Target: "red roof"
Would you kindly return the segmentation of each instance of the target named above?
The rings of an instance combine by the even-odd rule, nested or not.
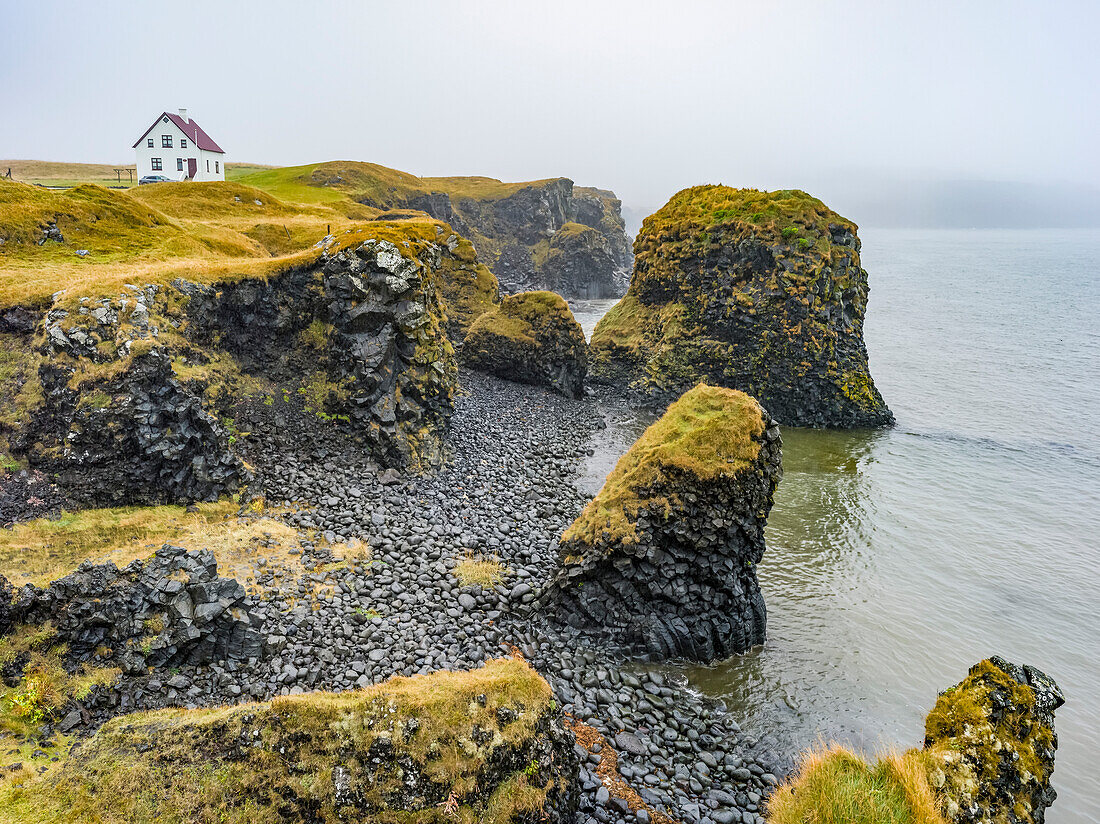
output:
[[[224,152],[208,134],[192,119],[186,122],[178,115],[166,112],[162,112],[151,125],[131,147],[134,148],[161,122],[164,117],[168,117],[199,149],[224,154]]]

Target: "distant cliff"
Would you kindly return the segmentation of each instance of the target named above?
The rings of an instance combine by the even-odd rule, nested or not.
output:
[[[337,161],[263,172],[256,175],[256,183],[272,189],[272,183],[332,189],[359,204],[384,212],[395,210],[417,210],[445,222],[474,243],[480,258],[494,272],[504,293],[537,290],[552,290],[566,297],[618,297],[626,292],[632,255],[621,212],[622,204],[611,191],[575,186],[567,177],[509,184],[487,177],[422,178],[369,163]]]

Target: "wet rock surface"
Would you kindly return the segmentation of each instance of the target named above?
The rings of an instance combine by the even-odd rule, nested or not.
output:
[[[686,393],[629,449],[594,500],[564,534],[559,551],[564,562],[542,595],[542,608],[557,621],[657,661],[680,657],[707,662],[741,653],[765,640],[766,610],[754,570],[764,554],[764,528],[781,472],[779,425],[752,399],[736,391],[700,385]]]
[[[462,359],[467,366],[514,381],[552,388],[571,398],[583,396],[587,359],[587,347],[583,332],[563,298],[553,292],[525,292],[504,298],[499,308],[482,315],[472,327],[462,350]]]
[[[579,822],[660,821],[663,815],[691,822],[760,821],[763,798],[777,780],[771,745],[743,733],[721,704],[701,698],[683,682],[592,642],[585,635],[543,621],[535,607],[536,596],[557,568],[557,540],[587,500],[571,484],[591,433],[604,424],[596,405],[464,370],[449,443],[453,457],[433,476],[387,475],[341,428],[307,416],[289,438],[274,420],[244,441],[243,454],[257,471],[249,492],[289,508],[288,521],[318,534],[302,548],[310,572],[290,582],[258,564],[254,571],[255,593],[246,596],[244,608],[263,625],[262,656],[125,678],[117,690],[95,695],[81,710],[89,715],[87,730],[124,711],[169,706],[210,706],[321,689],[343,691],[378,683],[393,675],[471,668],[515,648],[549,681],[563,709],[598,733],[617,754],[614,780],[600,764],[604,756],[581,745]],[[497,560],[503,577],[492,586],[460,585],[454,567],[468,558]],[[333,565],[321,542],[340,543],[360,539],[372,549],[369,556]]]
[[[995,656],[972,667],[963,682],[943,692],[926,720],[925,747],[932,755],[931,783],[941,798],[946,818],[959,824],[992,824],[1004,821],[1043,823],[1046,809],[1057,799],[1051,782],[1058,740],[1054,727],[1054,711],[1066,701],[1061,690],[1051,677],[1030,665],[1018,665]]]

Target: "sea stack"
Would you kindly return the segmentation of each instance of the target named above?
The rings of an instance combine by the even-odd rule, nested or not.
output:
[[[646,220],[635,242],[635,264],[628,293],[597,326],[591,340],[591,379],[639,391],[650,400],[665,404],[699,381],[739,389],[754,396],[784,425],[845,428],[882,426],[894,420],[871,379],[862,330],[868,295],[867,271],[861,269],[856,225],[827,208],[821,201],[797,190],[767,192],[710,185],[684,189]]]
[[[540,597],[543,609],[551,618],[653,660],[681,657],[708,662],[742,652],[765,639],[766,611],[754,571],[764,552],[764,528],[781,472],[781,443],[778,425],[756,400],[736,390],[699,384],[673,403],[620,460],[599,492],[561,537],[562,566]]]
[[[505,297],[499,306],[481,315],[473,324],[463,346],[462,357],[467,366],[514,381],[551,388],[568,397],[577,398],[582,395],[586,368],[586,344],[582,328],[575,319],[566,302],[560,295],[547,291],[536,291]]]

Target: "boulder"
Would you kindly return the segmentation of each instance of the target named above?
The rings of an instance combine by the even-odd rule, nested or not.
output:
[[[947,820],[960,824],[1043,823],[1046,810],[1057,796],[1051,784],[1057,740],[1054,725],[1054,711],[1065,702],[1059,686],[1041,671],[1028,665],[1020,666],[995,656],[972,667],[964,681],[942,693],[925,722],[925,748],[932,758],[929,777]]]
[[[576,398],[582,396],[586,365],[586,344],[582,330],[563,298],[553,292],[540,291],[522,293],[504,298],[499,307],[480,316],[473,325],[462,349],[462,359],[467,366],[514,381],[553,388],[567,397]]]
[[[319,692],[214,709],[157,711],[110,720],[54,770],[24,785],[8,812],[19,820],[67,818],[132,824],[168,820],[214,820],[292,822],[415,821],[571,822],[577,808],[579,761],[548,684],[522,660],[500,658],[472,671],[398,677],[365,689],[337,694]]]
[[[560,538],[561,567],[539,597],[542,609],[550,618],[654,660],[681,657],[708,662],[744,651],[765,639],[766,610],[754,571],[764,552],[764,527],[781,471],[781,443],[778,426],[757,401],[739,391],[699,384],[670,406],[619,461],[601,490]]]
[[[120,570],[112,563],[96,564],[86,562],[76,571],[41,589],[27,583],[20,591],[8,617],[10,623],[33,624],[52,623],[58,642],[64,642],[74,662],[88,661],[97,653],[100,660],[112,660],[129,673],[144,673],[149,666],[162,668],[259,658],[262,647],[261,621],[247,610],[245,589],[237,580],[218,576],[216,559],[209,550],[191,551],[166,544],[146,560],[136,560]]]
[[[765,192],[700,185],[676,194],[661,210],[647,218],[635,242],[635,265],[628,293],[598,324],[591,338],[590,371],[592,380],[631,389],[662,405],[700,381],[740,389],[757,398],[784,425],[828,427],[863,427],[890,424],[894,419],[871,380],[862,330],[868,295],[867,273],[860,267],[858,228],[811,196],[796,190]]]

